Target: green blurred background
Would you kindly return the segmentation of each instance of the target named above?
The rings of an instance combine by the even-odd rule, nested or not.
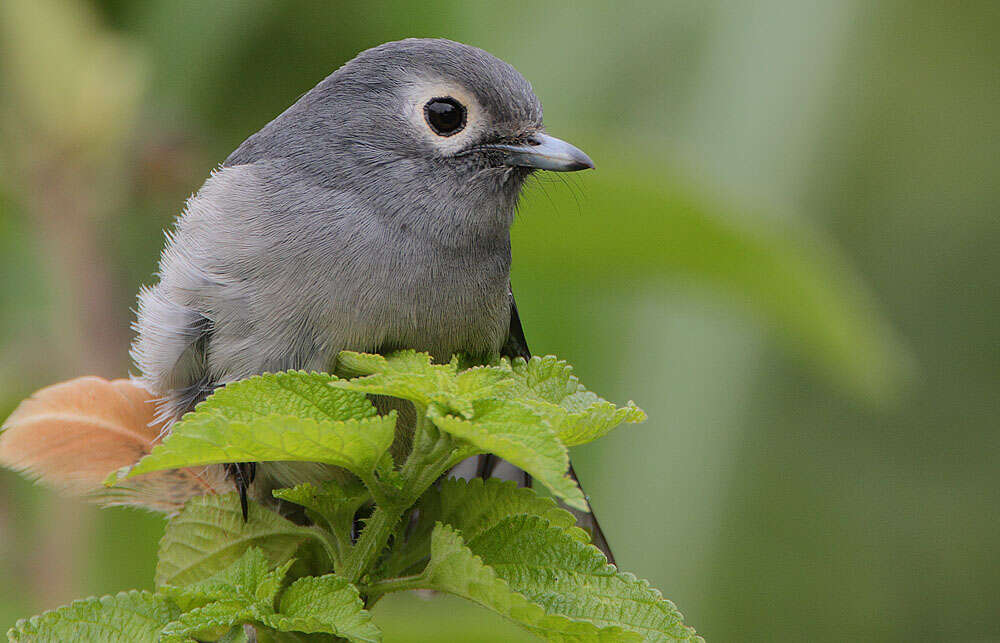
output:
[[[652,581],[710,641],[1000,641],[1000,154],[1000,4],[993,2],[802,0],[542,3],[2,0],[0,18],[0,417],[35,388],[88,371],[112,377],[126,373],[134,293],[153,273],[165,229],[215,165],[245,138],[361,49],[406,36],[443,36],[482,47],[518,67],[544,102],[548,130],[590,152],[599,170],[533,181],[514,231],[514,284],[531,348],[567,358],[590,387],[616,402],[635,398],[651,418],[573,454],[622,567]],[[66,500],[2,470],[0,484],[0,625],[85,595],[150,586],[161,518],[133,511],[97,509]],[[512,641],[527,637],[489,614],[457,600],[400,595],[386,600],[375,611],[390,641]]]

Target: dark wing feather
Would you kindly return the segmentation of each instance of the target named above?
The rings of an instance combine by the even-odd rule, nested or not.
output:
[[[508,336],[501,350],[501,355],[513,359],[519,357],[526,360],[531,358],[531,353],[527,345],[523,329],[514,297],[512,291],[509,292],[511,316]]]

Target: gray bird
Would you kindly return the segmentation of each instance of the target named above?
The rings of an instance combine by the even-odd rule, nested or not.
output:
[[[190,200],[168,236],[159,267],[159,283],[140,291],[133,356],[145,385],[160,399],[159,416],[168,422],[179,418],[218,386],[264,372],[297,369],[336,372],[339,351],[386,352],[407,347],[426,352],[442,362],[459,352],[485,359],[530,356],[510,286],[511,244],[509,231],[525,179],[536,170],[573,171],[594,167],[586,153],[543,132],[542,108],[529,83],[513,67],[482,50],[447,40],[409,39],[368,49],[326,78],[234,151]],[[321,465],[293,463],[235,463],[227,468],[245,504],[247,489],[287,486],[330,475]],[[582,518],[610,559],[610,550],[592,514]],[[497,460],[483,457],[477,474],[492,475]]]

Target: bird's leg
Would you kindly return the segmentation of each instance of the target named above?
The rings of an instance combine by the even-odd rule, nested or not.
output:
[[[248,518],[248,508],[247,491],[249,486],[254,480],[256,472],[256,463],[252,462],[243,462],[241,463],[231,463],[225,465],[227,477],[231,478],[240,497],[240,501],[243,519],[245,523]]]

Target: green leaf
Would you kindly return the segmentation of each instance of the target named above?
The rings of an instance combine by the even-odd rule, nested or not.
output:
[[[251,547],[231,565],[207,578],[184,586],[167,585],[160,588],[160,592],[170,597],[182,610],[187,611],[220,600],[239,600],[249,604],[272,605],[284,578],[293,560],[289,560],[276,567],[267,555],[259,547]]]
[[[630,400],[625,407],[620,408],[587,390],[573,373],[573,368],[564,361],[550,355],[543,357],[533,357],[526,361],[520,357],[512,362],[503,361],[500,368],[509,368],[514,375],[511,390],[514,395],[550,421],[562,443],[567,446],[575,446],[596,440],[623,423],[639,423],[646,420],[646,414]]]
[[[212,602],[184,613],[163,628],[163,640],[168,643],[193,639],[200,640],[213,640],[232,630],[234,626],[256,622],[264,616],[258,607],[240,599],[226,599]]]
[[[329,387],[329,383],[336,380],[336,376],[318,372],[287,371],[278,373],[268,373],[232,383],[218,390],[197,406],[195,413],[212,412],[234,421],[249,422],[259,417],[277,415],[312,419],[320,422],[367,418],[377,415],[375,407],[365,395]]]
[[[244,523],[240,506],[236,494],[199,496],[190,500],[180,514],[170,521],[160,544],[155,580],[157,586],[167,585],[182,586],[206,579],[226,568],[238,559],[251,547],[259,547],[274,565],[288,561],[305,539],[312,536],[310,528],[299,526],[254,502],[249,503],[248,520]]]
[[[358,479],[348,479],[344,481],[329,480],[318,484],[304,483],[291,488],[273,490],[272,495],[277,498],[305,507],[314,523],[325,522],[329,530],[348,529],[352,527],[355,514],[362,505],[371,499],[371,494]]]
[[[395,415],[377,416],[373,405],[363,395],[330,387],[335,378],[327,374],[290,371],[253,377],[221,388],[171,427],[171,433],[145,457],[132,467],[112,474],[108,479],[109,484],[151,471],[234,462],[289,461],[317,462],[343,467],[363,477],[371,473],[394,439]]]
[[[431,535],[437,522],[451,525],[467,539],[473,538],[509,516],[524,514],[540,516],[553,526],[562,529],[572,538],[584,543],[591,542],[588,533],[575,525],[575,516],[557,506],[553,499],[540,496],[531,489],[519,487],[515,482],[492,478],[484,481],[480,477],[470,480],[450,478],[440,482],[439,488],[432,488],[420,500],[417,522],[404,546],[395,548],[385,566],[386,576],[399,575],[410,571],[411,567],[429,556]]]
[[[279,631],[295,631],[309,633],[327,633],[358,642],[370,642],[381,641],[381,632],[372,621],[370,612],[366,611],[356,587],[343,578],[330,574],[318,577],[307,577],[296,580],[281,596],[278,613],[264,618],[262,623]]]
[[[495,396],[497,384],[511,377],[499,368],[477,367],[460,370],[457,357],[447,364],[433,364],[429,354],[410,350],[401,350],[385,356],[364,354],[345,351],[339,355],[339,368],[341,372],[364,376],[350,380],[338,380],[331,383],[333,387],[370,394],[387,395],[409,400],[424,407],[435,403],[466,418],[471,417],[473,400]]]
[[[396,416],[395,411],[387,415],[354,420],[320,422],[312,419],[280,415],[264,416],[248,422],[231,421],[220,415],[208,413],[201,414],[195,411],[173,426],[170,434],[145,457],[127,471],[117,474],[117,479],[130,478],[150,471],[236,462],[296,461],[317,462],[343,467],[361,476],[369,475],[393,441]]]
[[[434,405],[428,408],[428,416],[439,429],[469,442],[481,451],[495,454],[527,472],[568,505],[585,511],[590,510],[579,487],[566,473],[570,464],[567,449],[558,439],[554,430],[529,407],[513,400],[493,399],[481,399],[474,402],[471,420],[447,414]]]
[[[644,581],[609,564],[597,548],[580,542],[538,516],[517,515],[503,519],[467,542],[469,549],[509,584],[511,588],[546,610],[572,619],[588,621],[600,627],[618,626],[641,634],[646,641],[678,641],[699,640],[693,629],[684,625],[682,615],[674,605]]]
[[[519,487],[515,482],[491,478],[487,480],[477,478],[470,480],[450,478],[442,481],[436,497],[439,508],[437,519],[458,529],[466,539],[473,538],[508,517],[521,514],[535,515],[545,519],[549,524],[562,530],[573,539],[585,543],[590,541],[587,533],[575,525],[575,517],[569,512],[561,508],[551,499],[540,496],[531,489]]]
[[[126,643],[158,642],[160,632],[164,626],[178,616],[180,610],[164,597],[145,591],[130,591],[111,596],[78,600],[68,605],[18,622],[7,633],[9,640],[14,641],[48,642],[59,643],[66,641],[102,641]]]
[[[381,394],[405,399],[426,407],[436,397],[441,397],[454,387],[454,378],[458,367],[454,364],[434,365],[429,354],[410,350],[401,350],[386,356],[343,351],[338,356],[338,372],[359,378],[348,380],[335,380],[330,383],[331,387],[368,394]]]
[[[355,641],[380,641],[380,632],[371,622],[371,615],[365,611],[357,589],[344,579],[331,575],[298,579],[281,596],[279,609],[275,610],[275,601],[285,576],[293,561],[275,567],[262,550],[254,546],[227,568],[201,581],[182,587],[167,586],[161,589],[186,610],[162,629],[166,641],[183,640],[189,636],[214,639],[244,624],[261,624],[274,630],[333,634]]]
[[[422,575],[422,586],[460,596],[499,613],[547,639],[561,641],[618,642],[642,640],[640,636],[613,626],[599,626],[588,622],[572,620],[556,613],[548,613],[539,605],[532,602],[516,591],[467,547],[459,533],[451,527],[440,523],[435,527],[431,544],[431,561]]]
[[[229,631],[216,641],[216,643],[250,643],[250,640],[245,629],[242,625],[232,627]]]

